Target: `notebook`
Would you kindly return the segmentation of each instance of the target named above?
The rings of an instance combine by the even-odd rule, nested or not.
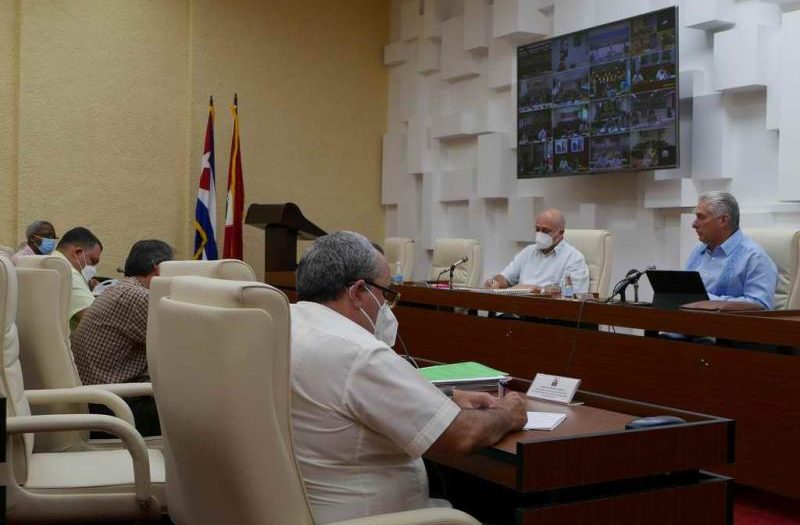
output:
[[[536,412],[527,412],[528,421],[524,427],[524,430],[544,430],[549,431],[555,429],[566,418],[566,414],[560,413]]]
[[[499,295],[508,295],[512,296],[523,295],[532,295],[532,290],[525,288],[501,288],[497,289],[485,288],[463,287],[456,288],[461,291],[468,291],[485,293]]]

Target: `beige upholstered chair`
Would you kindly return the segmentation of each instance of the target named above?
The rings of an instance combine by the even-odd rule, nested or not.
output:
[[[395,274],[396,265],[399,261],[404,281],[410,281],[413,279],[414,259],[415,255],[414,250],[415,244],[413,240],[405,237],[390,237],[385,239],[384,248],[386,260],[389,264],[391,275]]]
[[[158,321],[148,331],[148,356],[154,375],[154,388],[161,415],[166,446],[171,452],[181,499],[192,504],[184,507],[180,523],[199,525],[226,523],[245,525],[272,523],[313,524],[302,480],[294,457],[290,413],[290,312],[287,297],[271,286],[259,283],[216,280],[199,277],[154,278],[151,299],[151,317]],[[478,524],[465,514],[449,509],[433,509],[348,521],[353,524],[453,523]]]
[[[229,280],[252,281],[257,281],[256,274],[250,266],[241,260],[233,259],[223,259],[221,260],[206,261],[194,260],[175,260],[162,262],[159,266],[159,275],[164,277],[187,276],[198,276]]]
[[[743,233],[759,244],[775,263],[778,269],[778,282],[776,287],[774,309],[778,310],[785,309],[800,309],[800,255],[800,231],[795,230],[767,229],[743,229]]]
[[[465,256],[469,257],[468,262],[457,267],[454,272],[453,283],[455,285],[474,287],[480,286],[480,280],[482,267],[480,242],[473,239],[444,238],[436,240],[433,251],[432,267],[430,277],[435,279],[452,264]],[[445,280],[449,278],[449,272],[443,272],[441,279]]]
[[[68,308],[71,290],[71,269],[65,260],[57,256],[21,256],[17,262],[18,296],[17,326],[19,335],[21,365],[25,384],[32,389],[47,389],[79,387],[82,383],[75,365],[69,339]],[[115,440],[89,440],[89,432],[55,432],[46,434],[37,439],[37,451],[83,450],[103,446],[119,447],[120,443]],[[123,397],[152,395],[151,383],[127,383],[123,384],[92,385],[93,388],[106,390]],[[76,413],[88,413],[87,403],[75,403],[62,406],[55,405],[38,407],[33,411],[37,414]],[[158,438],[147,438],[147,443],[152,446],[159,446]]]
[[[255,273],[249,265],[240,260],[234,259],[225,259],[221,260],[181,260],[162,262],[159,266],[159,273],[161,277],[166,279],[160,283],[168,282],[170,277],[187,276],[205,277],[224,280],[257,281]],[[184,507],[178,487],[177,474],[173,465],[173,460],[169,449],[164,447],[164,452],[167,475],[171,482],[167,484],[167,491],[170,502],[170,514],[173,521],[179,525],[190,523],[184,516]],[[153,296],[159,297],[158,286],[158,280],[154,280],[151,285],[151,296],[148,320],[148,334],[154,331],[158,321],[153,314]],[[149,358],[148,367],[152,378],[156,377],[155,363]],[[148,348],[151,343],[148,340]]]
[[[589,269],[590,277],[590,283],[589,292],[598,293],[600,297],[608,296],[612,266],[612,243],[611,232],[604,230],[566,229],[564,236],[566,240],[583,254]]]
[[[11,523],[78,522],[155,519],[166,501],[163,495],[164,467],[160,451],[147,449],[142,438],[132,425],[133,419],[131,412],[121,399],[106,391],[89,387],[46,390],[24,390],[23,378],[15,320],[17,311],[17,274],[9,258],[0,254],[0,320],[2,324],[0,389],[7,402],[7,479],[7,496],[6,515]],[[84,431],[90,429],[102,430],[121,437],[125,449],[50,453],[33,453],[35,442],[34,433],[61,431]],[[30,405],[82,403],[107,402],[119,417],[85,414],[31,415]]]

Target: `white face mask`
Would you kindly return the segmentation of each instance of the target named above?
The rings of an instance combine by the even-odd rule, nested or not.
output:
[[[88,282],[96,276],[97,270],[96,266],[87,264],[85,254],[81,254],[83,255],[84,265],[82,269],[81,268],[81,273],[85,280]]]
[[[81,272],[85,280],[88,282],[96,276],[97,270],[96,266],[88,265],[83,268]]]
[[[543,232],[535,232],[535,244],[539,250],[546,250],[553,246],[554,242],[553,238],[549,235]]]
[[[384,302],[379,308],[376,320],[374,323],[364,309],[360,309],[362,313],[373,327],[375,337],[387,344],[388,346],[393,347],[395,343],[399,324],[388,303]],[[374,300],[379,304],[379,302],[369,289],[368,287],[367,290]]]

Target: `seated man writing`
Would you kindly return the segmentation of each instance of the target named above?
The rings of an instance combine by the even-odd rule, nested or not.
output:
[[[777,281],[777,266],[760,246],[742,233],[739,227],[739,207],[737,201],[730,193],[713,191],[702,194],[699,198],[695,212],[696,218],[692,225],[696,232],[700,242],[691,253],[686,264],[686,270],[699,272],[711,300],[736,301],[745,301],[754,303],[766,309],[772,309]]]
[[[339,232],[318,238],[302,258],[297,269],[297,303],[292,306],[292,403],[291,410],[296,456],[304,480],[315,522],[320,524],[371,515],[429,507],[427,477],[421,457],[427,450],[461,455],[471,453],[498,442],[506,433],[523,428],[527,418],[525,398],[515,392],[498,399],[487,394],[456,391],[451,400],[392,349],[398,325],[391,309],[398,294],[390,289],[390,269],[383,255],[363,236],[350,232]]]
[[[125,262],[124,278],[101,294],[86,310],[80,323],[71,335],[71,346],[81,381],[86,385],[114,383],[145,382],[150,381],[146,353],[146,341],[149,289],[152,278],[158,274],[158,267],[161,262],[174,259],[173,250],[167,243],[159,240],[145,240],[134,243]],[[160,429],[155,403],[151,396],[126,399],[132,410],[137,428],[143,436],[160,435]],[[94,413],[109,413],[104,407],[89,405]]]
[[[485,282],[485,287],[496,288],[504,288],[517,285],[523,285],[530,288],[535,292],[541,292],[545,286],[556,284],[560,286],[569,275],[575,293],[585,293],[589,292],[590,275],[584,256],[564,239],[565,221],[563,213],[556,209],[548,209],[538,215],[535,222],[535,243],[524,248],[501,273],[494,276]]]

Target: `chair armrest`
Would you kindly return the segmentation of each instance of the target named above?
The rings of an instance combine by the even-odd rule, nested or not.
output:
[[[49,405],[61,403],[91,403],[105,405],[119,418],[131,425],[135,426],[134,418],[131,409],[120,396],[106,390],[97,388],[93,386],[80,386],[71,388],[32,390],[26,390],[25,394],[30,405]]]
[[[6,430],[8,434],[16,434],[32,432],[48,432],[78,430],[92,430],[103,431],[119,437],[131,455],[133,462],[135,493],[139,507],[143,509],[149,507],[151,494],[151,483],[149,457],[143,438],[132,425],[116,417],[104,415],[90,414],[58,414],[54,415],[16,416],[6,418]]]
[[[386,514],[354,519],[338,522],[333,525],[480,525],[480,522],[464,512],[453,509],[443,508],[430,508],[424,509]]]
[[[123,383],[101,384],[85,385],[89,387],[105,390],[124,398],[137,397],[153,397],[153,388],[151,382],[135,382],[133,383]]]

